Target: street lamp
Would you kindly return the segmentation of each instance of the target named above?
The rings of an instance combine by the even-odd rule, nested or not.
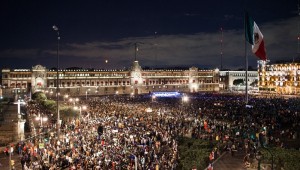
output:
[[[73,103],[74,108],[76,104],[77,101],[78,103],[79,99],[80,98],[75,98],[74,100],[74,98],[70,98],[69,101],[71,103]]]
[[[8,147],[9,157],[9,170],[15,169],[14,164],[14,160],[12,160],[12,153],[13,149],[11,145],[11,143]]]
[[[135,166],[134,170],[137,170],[138,168],[137,169],[138,165],[138,159],[136,155],[132,153],[130,153],[132,157],[133,155],[135,162]]]
[[[86,91],[86,99],[87,101],[87,96],[89,91],[91,90],[89,89],[87,90]]]
[[[268,150],[268,152],[271,156],[271,170],[274,170],[274,156],[270,150],[268,148],[264,147],[262,148],[265,149],[267,152]]]
[[[48,121],[48,117],[42,117],[40,113],[39,112],[39,116],[36,117],[35,120],[40,121],[40,133],[42,132],[43,124],[43,120],[44,122]]]
[[[155,95],[152,95],[152,102],[155,101],[156,97]]]
[[[40,113],[39,116],[38,115],[35,119],[38,121],[40,121],[40,127],[43,127],[43,123],[41,122],[45,121],[44,122],[48,120],[48,118],[46,117],[42,117]]]
[[[70,98],[69,101],[71,103],[73,103],[73,98]],[[74,104],[75,106],[75,101]]]
[[[183,96],[182,98],[182,102],[186,103],[186,101],[187,103],[189,99],[188,96]]]
[[[59,44],[60,36],[58,27],[55,25],[52,26],[53,30],[57,32],[57,73],[56,88],[56,92],[57,96],[56,96],[57,112],[57,130],[58,136],[59,138],[60,126],[60,120],[59,105],[59,101],[58,103],[59,98],[58,94],[59,90]]]
[[[50,94],[50,100],[52,98],[53,92],[51,89]]]
[[[79,116],[81,119],[82,115],[82,110],[86,110],[88,108],[85,106],[78,106],[80,107],[75,106],[74,109],[77,110],[79,109]]]
[[[0,113],[2,113],[2,106],[3,108],[2,103],[3,96],[0,96]]]
[[[181,110],[184,111],[185,109],[185,102],[186,104],[189,100],[189,97],[185,95],[183,96],[182,97],[182,103]]]
[[[260,165],[261,161],[263,158],[263,156],[261,152],[259,150],[255,155],[255,157],[258,161],[258,170],[260,170]]]
[[[67,94],[65,95],[64,96],[64,100],[67,99],[68,99],[69,95]]]

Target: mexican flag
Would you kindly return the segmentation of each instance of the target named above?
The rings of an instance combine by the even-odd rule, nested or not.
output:
[[[245,19],[245,37],[247,41],[251,44],[252,44],[252,51],[258,58],[262,60],[266,60],[267,59],[263,36],[257,25],[251,17],[246,12]]]

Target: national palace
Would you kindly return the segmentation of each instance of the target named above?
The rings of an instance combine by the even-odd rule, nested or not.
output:
[[[12,69],[6,68],[2,69],[2,85],[1,83],[2,96],[12,96],[18,94],[26,94],[33,93],[37,91],[41,91],[45,92],[47,96],[51,97],[56,95],[56,85],[58,81],[58,95],[62,96],[67,94],[76,96],[126,94],[130,95],[143,94],[160,91],[173,91],[185,93],[194,92],[208,92],[231,91],[237,88],[233,85],[233,81],[237,79],[243,79],[245,82],[245,71],[221,71],[218,69],[200,69],[196,67],[191,67],[187,69],[142,69],[138,61],[134,61],[129,69],[125,70],[82,69],[48,69],[41,65],[37,65],[29,69]],[[300,63],[274,64],[269,64],[265,61],[258,60],[258,71],[248,71],[248,86],[256,82],[256,88],[261,92],[266,92],[282,94],[300,94]],[[251,85],[250,89],[254,88]],[[244,90],[245,88],[239,88]]]
[[[2,69],[2,90],[3,96],[9,96],[18,93],[27,93],[30,91],[33,93],[37,91],[43,91],[49,95],[56,95],[56,85],[57,79],[59,86],[59,95],[63,95],[66,94],[78,96],[83,95],[99,95],[122,94],[131,94],[131,95],[148,93],[156,91],[178,91],[182,92],[215,91],[219,91],[219,70],[199,70],[195,66],[185,70],[143,70],[138,61],[134,61],[129,70],[108,70],[86,69],[80,69],[50,70],[40,65],[35,66],[30,69]]]

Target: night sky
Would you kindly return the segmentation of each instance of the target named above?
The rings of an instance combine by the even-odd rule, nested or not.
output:
[[[0,68],[25,68],[29,69],[38,64],[51,68],[56,67],[57,34],[51,27],[57,25],[61,36],[60,45],[60,68],[77,67],[102,69],[119,69],[131,67],[135,54],[134,44],[138,43],[137,59],[142,67],[154,68],[161,67],[167,68],[172,67],[189,67],[194,66],[204,69],[220,68],[221,62],[220,52],[223,51],[223,68],[234,69],[243,68],[245,63],[244,20],[244,14],[245,8],[256,22],[264,36],[268,58],[272,62],[280,60],[290,60],[297,57],[298,45],[297,37],[300,31],[299,27],[300,19],[298,13],[297,0],[248,0],[210,0],[206,1],[196,0],[191,1],[185,0],[146,0],[142,1],[128,0],[88,0],[82,1],[50,0],[3,0],[0,6],[0,18],[2,23],[0,27]],[[250,50],[251,46],[247,43],[247,50],[249,65],[255,67],[257,59]],[[223,30],[223,44],[221,48],[221,36],[221,26]]]

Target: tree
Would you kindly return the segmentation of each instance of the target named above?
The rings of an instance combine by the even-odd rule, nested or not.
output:
[[[258,80],[257,79],[251,83],[250,86],[254,86],[254,87],[258,85]]]
[[[244,84],[244,80],[242,79],[236,79],[233,81],[233,85],[237,85],[235,86],[239,85],[243,85]]]
[[[70,107],[63,107],[65,108],[60,108],[60,118],[65,121],[71,118],[71,119],[78,118],[79,116],[79,112]]]
[[[45,109],[51,112],[55,112],[57,107],[56,104],[57,103],[53,100],[45,100],[41,103],[44,108]]]
[[[32,96],[32,100],[34,100],[39,103],[41,103],[46,100],[47,100],[47,99],[46,95],[42,92],[35,92]]]

